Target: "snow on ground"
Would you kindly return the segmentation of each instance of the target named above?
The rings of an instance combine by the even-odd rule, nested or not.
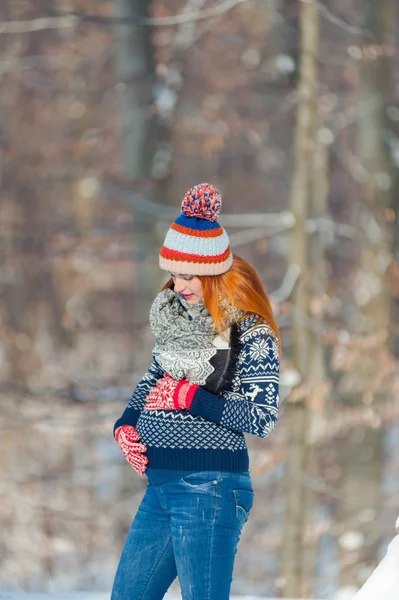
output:
[[[80,592],[72,593],[62,593],[58,594],[54,593],[49,594],[41,593],[34,594],[30,593],[17,593],[5,591],[0,591],[0,600],[110,600],[110,594],[105,592],[93,593]],[[245,596],[232,596],[230,600],[262,600],[261,597]],[[165,600],[181,600],[181,596],[166,594]],[[263,600],[278,600],[279,599],[265,598]]]
[[[354,590],[343,590],[336,596],[336,600],[340,599],[363,600],[399,600],[399,534],[391,542],[388,547],[386,555],[359,592],[354,595]],[[99,592],[97,593],[87,592],[37,594],[21,593],[0,590],[0,600],[110,600],[110,592]],[[233,596],[230,600],[261,600],[260,597],[240,596]],[[172,594],[166,594],[165,600],[181,600],[181,596],[177,596]],[[278,600],[270,598],[262,600]]]

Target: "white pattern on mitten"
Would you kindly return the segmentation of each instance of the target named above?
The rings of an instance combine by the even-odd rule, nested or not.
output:
[[[121,425],[115,432],[115,438],[119,445],[124,456],[134,469],[142,476],[147,468],[148,458],[142,454],[148,449],[144,443],[136,443],[140,440],[140,436],[135,428],[130,425]]]

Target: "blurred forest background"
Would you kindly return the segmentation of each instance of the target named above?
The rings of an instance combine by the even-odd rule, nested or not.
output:
[[[110,590],[123,542],[147,483],[126,464],[112,436],[112,428],[149,361],[152,342],[146,319],[151,300],[166,278],[158,269],[158,249],[188,187],[207,180],[221,189],[224,205],[221,222],[229,232],[233,250],[255,264],[271,296],[283,340],[281,417],[277,428],[267,440],[248,438],[256,500],[239,548],[232,591],[237,594],[342,598],[359,588],[385,552],[399,511],[399,177],[399,10],[395,0],[2,0],[0,7],[0,391],[0,588],[29,591]]]

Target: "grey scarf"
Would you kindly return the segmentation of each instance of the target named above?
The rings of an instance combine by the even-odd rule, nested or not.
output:
[[[150,311],[150,326],[156,338],[153,353],[161,368],[175,379],[179,380],[184,379],[199,385],[204,385],[208,376],[215,370],[209,360],[216,354],[217,349],[212,343],[216,333],[212,317],[204,306],[203,302],[193,305],[185,301],[184,297],[170,289],[166,289],[159,293],[152,304]]]

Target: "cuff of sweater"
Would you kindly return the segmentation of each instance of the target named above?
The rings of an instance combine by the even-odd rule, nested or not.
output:
[[[219,424],[221,420],[226,400],[212,393],[207,391],[200,387],[196,391],[195,393],[189,409],[190,413],[196,416],[200,416],[208,420]]]
[[[186,380],[181,380],[177,385],[173,394],[173,400],[174,406],[176,410],[183,409],[189,410],[191,404],[195,393],[198,388],[199,390],[199,385],[195,384],[192,384]]]
[[[135,427],[137,423],[139,417],[142,411],[135,409],[126,409],[123,414],[115,423],[113,428],[113,432],[114,436],[117,428],[123,425],[130,425]]]

